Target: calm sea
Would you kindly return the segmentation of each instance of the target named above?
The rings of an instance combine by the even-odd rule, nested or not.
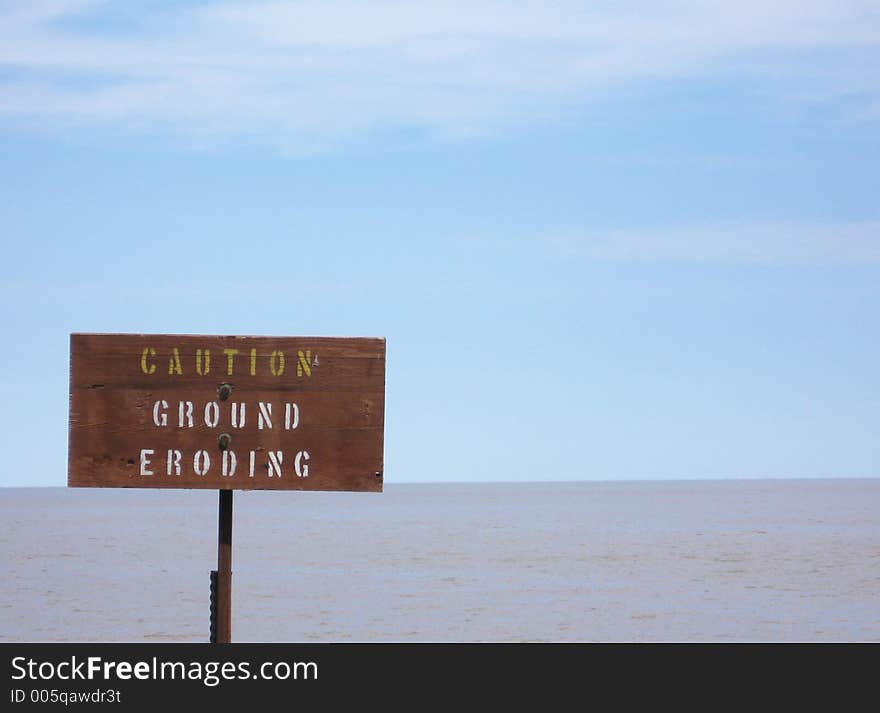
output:
[[[880,480],[387,485],[385,494],[235,492],[233,641],[880,641]],[[0,580],[0,641],[207,641],[209,571],[216,566],[217,496],[215,491],[52,489],[0,489],[2,576]]]

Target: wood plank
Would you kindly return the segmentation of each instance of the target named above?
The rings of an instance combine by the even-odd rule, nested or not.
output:
[[[75,487],[141,487],[382,491],[385,389],[385,340],[372,338],[246,337],[231,336],[72,334],[71,357],[68,485]]]

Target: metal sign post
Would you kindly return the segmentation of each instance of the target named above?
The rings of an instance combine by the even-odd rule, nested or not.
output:
[[[217,605],[216,643],[230,643],[232,632],[231,616],[232,606],[232,529],[233,507],[233,490],[219,490],[218,532]]]
[[[219,490],[217,571],[212,576],[212,642],[229,643],[231,636],[233,490],[383,491],[385,373],[385,339],[373,338],[246,337],[226,336],[120,334],[72,334],[71,343],[68,487],[190,488]]]

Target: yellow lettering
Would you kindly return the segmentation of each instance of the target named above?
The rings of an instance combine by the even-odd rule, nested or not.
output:
[[[273,376],[281,376],[285,369],[285,356],[283,352],[279,350],[274,350],[271,355],[270,360],[270,370]],[[275,363],[277,358],[277,364]]]
[[[168,371],[169,375],[177,374],[178,375],[182,375],[182,368],[180,360],[179,349],[174,346],[172,354],[169,358],[169,367]]]
[[[156,370],[156,364],[148,364],[147,355],[155,357],[156,353],[155,349],[150,347],[145,347],[142,353],[141,362],[141,368],[144,374],[153,374]]]
[[[250,350],[250,374],[255,377],[256,373],[257,351],[255,347]]]
[[[307,376],[311,377],[311,367],[310,363],[311,357],[311,351],[306,349],[305,353],[299,349],[298,353],[297,376],[302,377],[304,371]]]
[[[197,349],[196,354],[196,370],[199,375],[207,375],[210,370],[210,349],[204,349],[204,368],[202,359],[203,353],[203,349]]]
[[[227,357],[227,375],[232,377],[233,373],[233,362],[234,356],[238,354],[238,350],[236,349],[225,348],[223,352]]]

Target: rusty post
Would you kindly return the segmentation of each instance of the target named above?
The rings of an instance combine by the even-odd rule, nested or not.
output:
[[[231,643],[232,581],[232,528],[233,506],[233,490],[219,490],[218,545],[217,588],[217,612],[216,643]]]

